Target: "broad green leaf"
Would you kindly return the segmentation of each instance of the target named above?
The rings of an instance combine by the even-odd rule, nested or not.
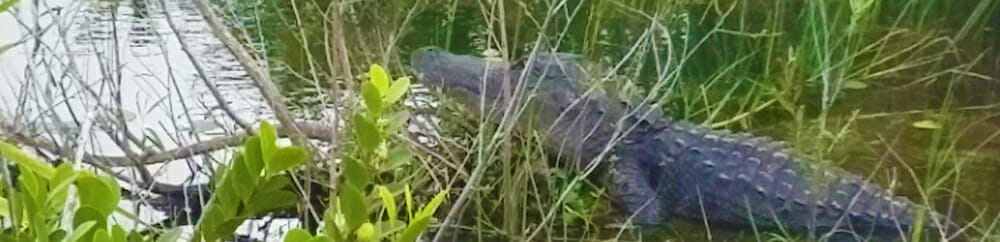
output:
[[[266,172],[271,175],[277,174],[283,171],[297,167],[307,160],[307,154],[304,148],[292,146],[290,147],[282,147],[277,150],[267,159],[266,166]]]
[[[843,87],[843,88],[848,89],[853,89],[858,90],[867,88],[868,86],[869,85],[864,82],[863,82],[855,80],[851,80],[844,82]]]
[[[213,205],[217,205],[219,212],[225,215],[232,215],[233,208],[233,207],[237,206],[242,199],[239,196],[234,179],[228,178],[224,178],[215,190],[213,195],[216,200]],[[227,174],[226,177],[230,176],[230,174]]]
[[[56,168],[56,172],[50,184],[50,190],[46,199],[48,201],[49,205],[56,209],[61,209],[65,203],[68,195],[68,189],[78,176],[77,172],[73,171],[73,166],[69,163],[62,163]]]
[[[59,229],[50,233],[49,233],[48,237],[49,241],[63,241],[66,237],[68,235],[66,231],[62,229]],[[5,240],[4,240],[0,239],[0,241],[7,241]]]
[[[81,206],[74,212],[72,220],[74,226],[78,226],[86,222],[93,221],[98,228],[102,228],[106,227],[107,215],[101,213],[98,209],[88,206]]]
[[[101,242],[112,241],[112,239],[110,235],[107,230],[103,228],[100,228],[96,230],[94,232],[93,242]]]
[[[231,219],[227,220],[221,224],[215,230],[217,231],[217,235],[221,237],[228,237],[232,235],[236,230],[244,221],[246,219],[240,218]]]
[[[434,213],[448,192],[445,190],[440,192],[427,204],[426,204],[406,228],[401,236],[399,241],[409,242],[410,241],[415,241],[418,236],[425,230],[430,223]]]
[[[120,198],[115,196],[114,188],[109,186],[105,181],[88,172],[80,172],[80,176],[76,180],[76,186],[79,190],[78,195],[81,207],[91,206],[103,215],[107,216],[116,208]]]
[[[121,188],[117,182],[113,178],[106,176],[97,177],[102,181],[103,181],[110,191],[109,197],[106,199],[113,202],[113,207],[117,208],[119,203],[121,199]]]
[[[15,5],[21,1],[19,0],[4,0],[0,1],[0,13],[6,12],[7,10]]]
[[[382,142],[380,133],[374,124],[367,119],[359,115],[355,115],[354,120],[354,130],[358,141],[365,150],[373,151],[373,150],[377,149],[381,142]]]
[[[214,237],[215,238],[219,237],[218,233],[219,233],[218,227],[228,218],[219,208],[218,210],[218,204],[213,203],[204,211],[202,217],[197,226],[200,231],[199,231],[204,239],[210,241],[214,241]]]
[[[388,166],[386,170],[396,169],[401,166],[409,164],[413,154],[411,150],[406,146],[399,146],[389,152],[388,157],[389,162]]]
[[[66,236],[66,241],[72,241],[70,242],[80,241],[83,236],[87,234],[96,223],[95,221],[87,221],[75,227],[72,232],[67,238]]]
[[[229,218],[231,219],[219,220],[209,225],[204,224],[198,227],[201,229],[204,240],[209,241],[214,241],[218,240],[222,238],[229,237],[235,232],[239,225],[243,223],[244,219],[240,218]]]
[[[389,121],[385,130],[385,133],[397,133],[403,131],[406,126],[408,122],[410,117],[410,113],[406,110],[402,110],[397,112],[392,113],[390,117],[389,116]]]
[[[389,86],[389,81],[390,79],[387,73],[381,66],[377,64],[373,64],[370,68],[369,73],[369,81],[373,86],[373,87],[377,88],[380,97],[385,94]]]
[[[242,195],[238,192],[243,185],[238,183],[236,179],[226,179],[229,180],[226,184],[227,185],[225,189],[216,191],[217,196],[228,197],[229,199],[229,203],[220,203],[218,207],[223,214],[227,216],[225,218],[237,216],[238,210],[242,205],[242,197],[239,196]]]
[[[385,94],[384,101],[385,106],[389,106],[393,104],[401,98],[406,92],[410,85],[410,81],[409,77],[402,77],[393,82]]]
[[[155,241],[158,242],[175,242],[180,240],[181,235],[183,235],[184,229],[184,227],[183,227],[178,226],[168,230],[160,235],[160,237]]]
[[[294,208],[299,201],[298,196],[292,192],[286,191],[273,191],[275,192],[261,193],[256,193],[247,205],[248,207],[248,214],[243,215],[252,216],[262,215],[267,212],[275,212],[278,210],[288,208]]]
[[[13,202],[16,202],[20,209],[12,212],[26,216],[25,220],[29,223],[29,227],[39,228],[39,226],[45,226],[43,218],[50,216],[49,211],[44,211],[45,206],[44,195],[46,191],[41,190],[44,182],[39,178],[32,171],[22,170],[19,176],[19,186],[22,193],[11,193],[17,195],[11,198]]]
[[[308,241],[309,242],[329,242],[333,241],[332,239],[323,234],[320,234],[313,238]]]
[[[353,231],[354,229],[359,227],[362,223],[367,222],[368,213],[363,194],[359,189],[350,184],[342,184],[340,190],[340,194],[339,198],[342,209],[349,231]]]
[[[327,208],[323,215],[324,223],[322,232],[329,238],[333,241],[341,242],[346,240],[344,237],[345,235],[341,233],[338,223],[338,219],[343,217],[341,213],[340,214],[339,200],[334,200],[338,198],[331,198],[331,206]]]
[[[222,163],[224,164],[220,164],[211,172],[211,176],[209,178],[209,184],[212,184],[214,189],[221,187],[222,182],[227,170],[229,166],[228,164]],[[237,155],[241,155],[238,152]]]
[[[286,234],[286,236],[283,241],[288,242],[293,242],[308,241],[312,239],[313,237],[309,232],[303,229],[299,228],[294,228],[296,229],[289,230]]]
[[[121,226],[116,224],[117,225],[112,226],[112,229],[110,233],[112,236],[112,240],[110,241],[119,242],[128,242],[127,238],[128,234]]]
[[[244,147],[244,161],[246,164],[247,174],[256,178],[260,176],[263,169],[265,163],[263,159],[261,143],[261,137],[255,136],[250,138],[245,142]],[[254,186],[257,184],[257,179],[252,180]],[[272,150],[269,154],[274,152]]]
[[[234,184],[238,184],[237,186],[233,186],[234,190],[233,190],[241,201],[246,202],[250,197],[256,188],[255,184],[258,177],[259,176],[247,174],[250,169],[247,166],[247,162],[243,155],[237,155],[233,160],[231,167],[227,172],[227,179],[231,179]]]
[[[365,222],[356,230],[357,240],[360,241],[376,241],[377,238],[375,228],[371,223],[367,222]]]
[[[51,179],[55,173],[55,169],[50,165],[40,161],[23,152],[20,148],[2,141],[0,141],[0,155],[12,161],[17,165],[23,168],[31,171],[46,179]]]
[[[348,184],[355,186],[356,188],[363,189],[370,183],[371,177],[368,170],[365,166],[355,159],[350,157],[346,157],[342,162],[342,169]]]
[[[417,218],[424,217],[432,217],[436,210],[443,201],[443,200],[447,194],[447,190],[442,190],[427,204],[423,207],[419,213],[418,212]]]
[[[430,223],[431,217],[424,217],[424,218],[412,220],[409,223],[409,224],[400,236],[397,241],[404,242],[411,242],[416,241],[417,238]]]
[[[292,184],[287,176],[275,176],[269,178],[264,181],[258,189],[259,192],[269,192],[278,191],[282,190]]]
[[[18,178],[20,182],[18,183],[21,188],[23,193],[28,196],[34,197],[43,192],[42,190],[41,192],[43,181],[38,178],[35,172],[31,172],[30,170],[22,170]]]
[[[362,94],[363,100],[367,109],[372,116],[373,117],[378,117],[381,113],[383,107],[382,98],[379,92],[373,84],[365,82],[367,83],[362,84]]]
[[[396,205],[394,200],[394,196],[389,190],[389,189],[383,186],[378,186],[376,189],[383,202],[385,208],[389,219],[390,228],[394,228],[396,224],[394,224],[397,219],[397,210]]]
[[[268,157],[277,149],[276,144],[277,137],[275,132],[275,128],[267,121],[262,121],[259,134],[260,138],[261,157],[264,158]]]
[[[912,126],[919,129],[927,129],[931,130],[940,129],[941,125],[937,122],[933,120],[922,120],[913,123]]]

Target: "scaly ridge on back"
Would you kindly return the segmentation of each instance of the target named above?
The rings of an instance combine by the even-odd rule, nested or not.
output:
[[[742,133],[734,134],[728,131],[713,131],[682,121],[666,121],[671,125],[651,125],[630,135],[633,143],[642,145],[622,147],[619,156],[647,152],[658,152],[657,159],[644,159],[645,167],[659,166],[660,170],[651,169],[650,181],[663,199],[671,201],[672,213],[693,219],[700,219],[704,216],[708,221],[731,224],[749,224],[751,218],[756,226],[792,228],[824,235],[829,232],[848,233],[866,238],[873,237],[895,237],[909,231],[913,222],[911,214],[918,208],[904,197],[894,197],[881,188],[837,167],[826,167],[806,162],[803,156],[786,147],[783,143]]]

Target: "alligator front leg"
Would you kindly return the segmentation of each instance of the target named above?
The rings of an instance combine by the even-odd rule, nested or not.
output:
[[[611,169],[606,173],[605,181],[609,182],[608,190],[613,199],[618,203],[631,219],[632,223],[644,226],[661,224],[663,220],[662,206],[661,201],[658,197],[655,189],[650,185],[647,172],[641,168],[640,163],[634,159],[626,158],[612,157],[611,162]]]

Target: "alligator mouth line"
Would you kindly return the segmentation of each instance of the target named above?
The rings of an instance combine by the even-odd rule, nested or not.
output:
[[[450,79],[436,80],[428,80],[428,73],[416,71],[415,74],[416,79],[421,83],[429,87],[433,90],[440,92],[445,91],[451,92],[458,91],[466,92],[470,95],[477,96],[481,95],[479,84],[480,85],[483,83],[472,83],[460,81],[454,81]],[[478,85],[474,87],[470,85]],[[433,83],[438,82],[440,83]]]

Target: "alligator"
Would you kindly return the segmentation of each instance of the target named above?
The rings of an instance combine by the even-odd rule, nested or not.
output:
[[[422,47],[411,54],[411,66],[422,83],[443,93],[469,110],[501,124],[516,119],[513,125],[517,130],[541,132],[543,147],[571,157],[580,168],[592,167],[617,205],[630,215],[631,222],[642,228],[666,224],[673,217],[706,223],[747,228],[764,228],[805,233],[819,238],[840,241],[870,240],[897,240],[915,228],[915,216],[921,210],[939,216],[904,197],[894,196],[883,188],[841,168],[816,164],[777,140],[724,130],[714,130],[653,112],[651,108],[640,108],[614,98],[598,88],[589,88],[585,82],[589,77],[577,55],[553,52],[532,54],[511,62],[507,62],[451,53],[439,47]],[[941,231],[937,226],[925,225],[933,231]],[[498,110],[508,115],[493,113],[489,110]]]

